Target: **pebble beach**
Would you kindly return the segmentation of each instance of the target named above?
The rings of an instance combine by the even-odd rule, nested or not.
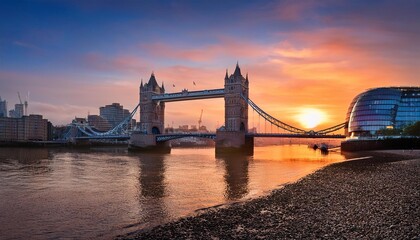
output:
[[[420,239],[420,150],[394,150],[392,151],[379,151],[350,153],[345,157],[356,159],[330,165],[305,177],[297,182],[289,184],[272,191],[269,195],[243,202],[239,202],[207,209],[185,218],[149,229],[144,229],[116,238],[121,239],[322,239]]]

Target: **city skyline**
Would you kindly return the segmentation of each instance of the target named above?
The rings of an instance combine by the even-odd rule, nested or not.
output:
[[[310,128],[301,117],[307,112],[317,112],[323,116],[316,130],[343,122],[350,102],[357,94],[369,88],[389,86],[418,86],[420,38],[419,16],[420,4],[414,0],[397,3],[390,1],[338,1],[269,1],[247,2],[231,1],[205,3],[189,1],[124,2],[102,1],[5,1],[0,3],[1,24],[0,51],[0,96],[8,101],[9,110],[18,100],[16,92],[30,92],[29,113],[39,113],[56,125],[69,123],[76,116],[99,113],[99,107],[117,101],[130,111],[137,105],[140,81],[147,82],[153,71],[159,84],[164,81],[166,92],[178,92],[185,88],[191,90],[222,88],[226,67],[231,75],[238,60],[243,73],[249,73],[250,98],[272,115],[285,122],[304,128]],[[210,130],[224,123],[224,99],[216,99],[166,104],[165,125],[196,124],[203,108],[203,122]],[[254,119],[250,110],[249,127],[257,126],[258,118]]]

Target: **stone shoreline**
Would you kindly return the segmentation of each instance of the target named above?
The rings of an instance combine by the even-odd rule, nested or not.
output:
[[[119,236],[120,239],[273,239],[420,239],[420,151],[383,151],[351,153],[350,157],[373,156],[362,160],[348,161],[330,165],[306,177],[295,183],[287,185],[266,196],[241,203],[234,204],[227,207],[212,208],[199,215],[182,218],[176,221],[150,229],[141,230],[125,236]]]

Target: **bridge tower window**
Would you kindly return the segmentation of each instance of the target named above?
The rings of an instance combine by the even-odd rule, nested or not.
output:
[[[241,121],[240,127],[240,131],[245,131],[246,129],[245,128],[245,124],[242,122]]]
[[[153,127],[152,130],[152,134],[160,134],[160,131],[158,127]]]

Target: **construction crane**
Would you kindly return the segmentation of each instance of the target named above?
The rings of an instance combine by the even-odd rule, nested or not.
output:
[[[198,121],[198,129],[199,131],[201,126],[202,120],[203,108],[202,110],[201,108],[201,112],[200,117]]]
[[[17,92],[19,100],[21,105],[24,105],[24,111],[23,115],[27,115],[28,101],[29,95],[29,91],[28,94],[24,103],[22,103],[21,96],[20,97],[20,92]]]
[[[24,104],[25,110],[25,114],[23,114],[27,116],[28,114],[28,107],[29,95],[29,91],[28,91]]]
[[[20,103],[21,104],[23,104],[21,98],[20,94],[21,93],[17,92]]]

